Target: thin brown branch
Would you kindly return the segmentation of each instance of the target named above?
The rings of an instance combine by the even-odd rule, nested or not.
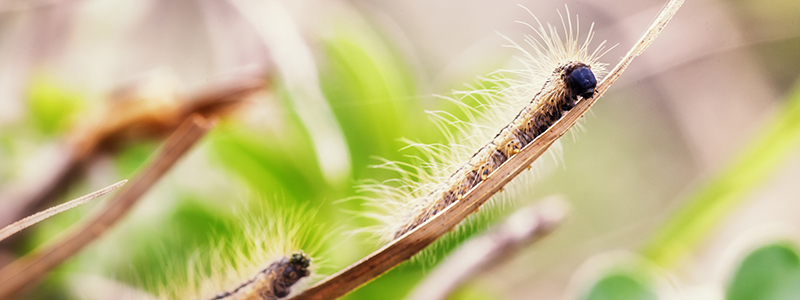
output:
[[[432,271],[415,289],[407,299],[420,300],[443,300],[469,280],[492,269],[513,257],[515,253],[524,247],[540,240],[557,227],[566,218],[567,206],[564,200],[557,197],[553,199],[547,199],[537,205],[522,208],[515,212],[501,224],[492,228],[485,234],[471,238],[460,246]]]
[[[128,180],[122,180],[112,185],[75,199],[71,200],[67,202],[50,208],[27,217],[12,224],[0,229],[0,241],[22,230],[50,217],[88,202],[96,198],[106,194],[120,187],[125,184]]]
[[[629,52],[599,84],[593,97],[581,101],[556,123],[492,173],[482,183],[477,185],[460,200],[452,204],[433,218],[355,263],[321,281],[291,299],[298,300],[318,299],[319,300],[339,298],[356,288],[370,281],[405,261],[451,230],[495,194],[520,173],[525,170],[559,138],[578,121],[618,78],[636,56],[642,53],[663,29],[682,4],[684,0],[671,0],[655,20],[651,26]]]
[[[146,103],[148,99],[138,99],[135,92],[137,86],[122,88],[112,97],[111,106],[101,117],[84,123],[68,138],[68,142],[62,151],[64,155],[57,163],[51,164],[55,168],[34,184],[17,183],[10,186],[28,186],[29,188],[16,195],[7,191],[0,195],[0,202],[9,203],[0,214],[0,224],[13,222],[40,210],[65,192],[71,186],[83,177],[84,170],[102,154],[115,153],[126,146],[147,139],[162,138],[175,131],[177,127],[193,114],[199,114],[205,117],[219,116],[237,107],[249,95],[264,88],[267,71],[263,68],[256,71],[239,74],[226,80],[212,83],[209,87],[179,101]]]
[[[32,253],[14,262],[0,271],[0,300],[19,293],[27,287],[34,285],[42,276],[55,267],[78,252],[84,247],[99,237],[119,221],[146,192],[198,141],[215,125],[216,121],[207,119],[197,114],[187,119],[164,143],[162,147],[152,159],[147,168],[141,173],[116,195],[103,210],[89,221],[79,225],[63,239],[49,246],[43,250]]]

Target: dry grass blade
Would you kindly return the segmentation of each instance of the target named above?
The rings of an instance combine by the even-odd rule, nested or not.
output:
[[[216,121],[206,119],[198,114],[187,119],[166,141],[144,171],[111,200],[106,208],[87,222],[80,225],[63,239],[49,246],[45,249],[28,255],[14,262],[0,271],[0,299],[5,299],[17,294],[27,287],[32,286],[47,272],[75,254],[104,233],[123,217],[138,200],[198,141],[215,125]]]
[[[623,58],[598,85],[595,95],[591,98],[582,100],[555,124],[497,169],[484,181],[475,187],[460,200],[451,205],[433,218],[366,257],[331,276],[291,299],[298,300],[316,299],[320,300],[338,298],[386,272],[414,255],[448,232],[487,201],[515,177],[525,170],[559,138],[565,134],[588,110],[620,76],[634,58],[643,52],[652,42],[682,5],[683,0],[671,0],[661,12],[643,36]]]
[[[114,184],[86,195],[69,201],[65,203],[55,206],[27,217],[0,229],[0,241],[22,230],[48,218],[52,216],[86,203],[96,198],[106,194],[120,187],[125,184],[128,180],[123,180]]]
[[[515,253],[524,247],[540,240],[557,227],[566,218],[567,206],[566,201],[558,197],[547,199],[536,205],[522,208],[515,212],[501,224],[491,229],[485,234],[471,238],[460,246],[432,271],[415,289],[406,299],[421,300],[435,300],[446,299],[455,291],[473,278],[499,265],[513,257]]]

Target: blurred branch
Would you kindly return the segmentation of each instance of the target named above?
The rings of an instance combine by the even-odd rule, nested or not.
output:
[[[6,190],[0,197],[0,202],[11,203],[0,214],[0,224],[20,219],[37,211],[63,194],[71,186],[83,177],[84,170],[102,154],[115,153],[133,143],[147,139],[160,138],[171,133],[190,116],[196,114],[206,117],[214,117],[225,113],[233,109],[251,94],[264,88],[266,71],[262,69],[255,72],[249,72],[230,79],[213,83],[210,87],[191,96],[182,101],[152,101],[148,104],[133,100],[149,100],[147,99],[128,99],[136,90],[137,86],[125,89],[112,97],[111,106],[102,116],[84,123],[69,137],[64,150],[65,155],[56,163],[52,164],[54,169],[46,173],[45,177],[34,184],[18,183],[6,187],[26,186],[29,188],[16,197]]]
[[[415,289],[407,299],[422,300],[441,300],[445,299],[462,285],[479,275],[488,271],[513,257],[515,253],[524,247],[540,240],[547,235],[564,220],[567,212],[566,202],[559,197],[554,197],[534,206],[525,207],[513,213],[504,223],[492,228],[485,234],[470,239],[461,245],[430,273]]]
[[[63,239],[49,246],[44,250],[31,253],[0,270],[0,299],[4,299],[18,294],[27,287],[31,287],[43,277],[49,271],[80,251],[84,247],[99,237],[119,221],[144,194],[209,130],[216,124],[215,118],[210,120],[200,115],[192,115],[170,136],[145,170],[133,180],[131,184],[122,189],[109,203],[106,208],[87,222],[79,226]]]
[[[108,193],[120,187],[125,184],[128,180],[122,180],[110,186],[64,203],[50,208],[27,217],[12,224],[0,229],[0,241],[1,241],[17,232],[18,232],[39,222],[57,214],[76,207]]]
[[[333,299],[341,297],[358,287],[374,279],[408,259],[454,228],[469,215],[476,211],[495,194],[520,173],[525,170],[559,138],[569,130],[608,89],[620,76],[636,56],[640,55],[654,40],[681,6],[684,0],[670,0],[645,33],[633,47],[597,86],[595,96],[581,101],[550,128],[495,170],[482,183],[477,185],[460,199],[429,220],[383,247],[337,273],[332,275],[291,299],[297,300],[314,299]]]

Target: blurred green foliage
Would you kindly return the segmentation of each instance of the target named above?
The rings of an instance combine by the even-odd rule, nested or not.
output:
[[[153,141],[148,141],[146,142],[132,144],[120,151],[115,158],[114,162],[117,169],[120,174],[130,175],[135,173],[143,164],[158,148],[158,144]]]
[[[176,208],[162,221],[139,227],[138,233],[130,234],[128,238],[133,248],[128,250],[131,256],[127,262],[116,267],[114,271],[119,279],[137,285],[144,285],[148,290],[155,291],[164,287],[166,283],[181,282],[175,279],[186,276],[183,272],[198,265],[203,267],[197,275],[208,275],[213,272],[207,262],[199,264],[192,263],[192,254],[210,254],[214,245],[237,235],[238,228],[230,225],[237,221],[233,216],[200,204],[202,201],[190,196],[177,199],[173,199],[177,202]],[[210,257],[206,255],[199,255],[196,259]],[[188,265],[179,268],[179,261]],[[219,259],[229,259],[227,256]],[[141,276],[144,270],[146,276]],[[211,236],[219,237],[214,240]]]
[[[418,120],[422,113],[416,96],[416,88],[405,62],[389,45],[385,39],[365,26],[343,26],[339,25],[331,36],[323,40],[323,49],[326,56],[326,67],[321,75],[321,85],[347,140],[354,172],[354,178],[369,178],[368,166],[377,163],[376,156],[394,160],[404,160],[397,150],[403,146],[399,141],[401,137],[407,137],[411,133],[423,133],[437,132],[421,124],[413,124],[409,120]],[[416,130],[422,128],[429,130]]]
[[[682,258],[715,227],[730,211],[747,198],[746,194],[761,184],[779,169],[790,155],[795,154],[800,144],[800,83],[787,98],[785,106],[771,124],[759,134],[746,150],[725,169],[704,184],[673,217],[667,220],[667,224],[658,231],[644,250],[644,255],[654,262],[663,266],[669,266]]]
[[[84,95],[66,87],[56,80],[51,79],[45,76],[38,76],[31,80],[28,97],[28,106],[29,119],[38,130],[41,133],[47,136],[52,136],[63,132],[72,124],[74,116],[84,107]]]
[[[580,299],[585,300],[654,300],[658,299],[655,293],[647,283],[649,281],[642,274],[634,272],[614,271],[604,276],[595,283],[587,294]]]
[[[734,274],[726,293],[726,300],[789,300],[800,299],[800,256],[796,247],[791,243],[783,242],[767,245],[756,249],[746,256]]]
[[[258,192],[267,195],[280,191],[291,201],[311,201],[320,197],[329,188],[323,179],[307,135],[295,135],[295,139],[281,139],[276,136],[254,132],[243,128],[233,129],[223,126],[214,135],[211,144],[221,167],[238,176],[248,183],[249,187]]]

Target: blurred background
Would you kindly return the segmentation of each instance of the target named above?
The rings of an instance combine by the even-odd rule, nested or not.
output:
[[[39,206],[26,202],[61,174],[82,141],[132,110],[145,107],[147,120],[169,123],[167,111],[186,105],[194,93],[254,69],[268,81],[237,110],[230,113],[153,188],[116,227],[55,270],[26,298],[33,299],[107,299],[118,286],[156,294],[191,264],[189,257],[245,230],[241,212],[269,221],[277,211],[315,215],[302,223],[317,232],[305,242],[319,249],[319,274],[331,274],[380,247],[367,236],[347,234],[376,224],[362,215],[371,209],[357,198],[356,184],[363,180],[388,180],[396,174],[371,167],[384,159],[413,162],[402,138],[428,143],[444,143],[444,137],[424,111],[442,110],[457,113],[457,106],[434,95],[450,95],[495,69],[519,67],[501,34],[519,42],[531,29],[514,21],[535,22],[523,4],[544,23],[561,24],[560,14],[579,15],[582,34],[594,23],[595,46],[604,40],[615,47],[600,60],[613,66],[637,40],[664,5],[664,1],[382,1],[44,0],[0,1],[0,222],[4,226],[32,212],[29,207],[48,207],[135,175],[163,140],[164,128],[153,126],[116,137],[113,145],[80,164],[67,188]],[[571,207],[568,220],[541,242],[526,248],[457,291],[450,299],[737,299],[798,299],[790,296],[737,296],[735,287],[750,284],[745,257],[753,249],[776,242],[784,246],[789,261],[776,263],[788,286],[800,286],[800,270],[794,244],[800,237],[798,190],[800,171],[798,92],[795,87],[800,73],[800,2],[792,0],[740,1],[697,0],[686,3],[663,33],[591,110],[574,136],[566,134],[557,160],[545,155],[534,176],[506,194],[508,200],[420,260],[404,264],[346,297],[350,299],[402,299],[459,243],[519,208],[554,194],[564,195]],[[104,205],[104,198],[52,218],[0,244],[0,267],[44,244]],[[615,289],[635,289],[634,298],[614,297]],[[604,287],[613,272],[628,279]],[[649,260],[647,271],[625,265]]]

